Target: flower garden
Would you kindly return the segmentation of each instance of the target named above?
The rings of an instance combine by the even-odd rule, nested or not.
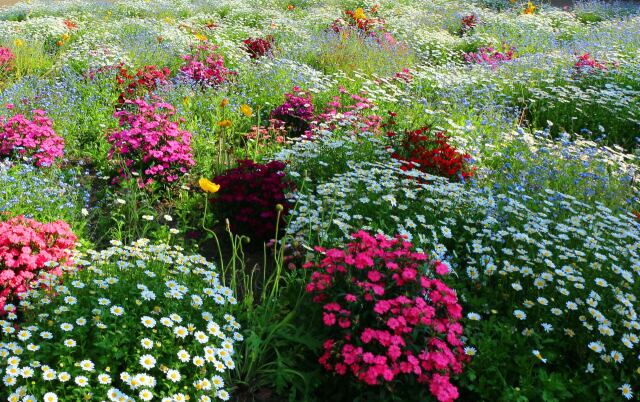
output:
[[[0,399],[11,401],[441,401],[634,401],[640,392],[640,172],[640,6],[589,0],[562,8],[538,1],[506,0],[326,0],[113,0],[31,0],[0,9]]]

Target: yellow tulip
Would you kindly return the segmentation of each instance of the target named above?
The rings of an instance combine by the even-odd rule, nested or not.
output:
[[[220,185],[216,184],[205,178],[200,178],[199,181],[199,185],[202,190],[209,193],[215,193],[219,191],[220,187]]]
[[[253,115],[253,111],[251,107],[249,105],[245,104],[244,104],[240,106],[240,109],[241,113],[248,117],[250,117]]]

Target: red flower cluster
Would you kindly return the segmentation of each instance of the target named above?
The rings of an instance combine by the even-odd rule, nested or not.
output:
[[[160,68],[154,65],[148,65],[138,69],[135,73],[129,70],[123,65],[121,65],[116,76],[117,83],[122,89],[118,99],[118,104],[122,105],[126,99],[132,100],[143,97],[147,94],[152,92],[160,85],[167,83],[171,72],[168,67]]]
[[[471,157],[468,153],[460,154],[456,148],[448,143],[449,137],[443,132],[432,132],[430,127],[424,127],[417,130],[406,132],[396,150],[391,156],[397,159],[406,162],[402,169],[417,169],[423,172],[442,176],[452,179],[462,178],[466,179],[473,176],[475,170],[467,165]],[[395,133],[388,134],[393,137]]]
[[[19,216],[0,223],[0,315],[4,312],[4,305],[12,298],[23,292],[27,291],[31,282],[43,271],[58,276],[63,274],[59,264],[69,264],[69,251],[75,247],[76,237],[71,230],[68,224],[62,221],[50,223],[43,223]],[[50,266],[49,262],[57,263]]]
[[[584,53],[584,54],[578,57],[578,59],[574,65],[574,68],[580,71],[592,71],[596,70],[605,71],[607,70],[607,66],[599,62],[588,53]]]
[[[461,25],[460,27],[460,31],[459,31],[461,35],[471,32],[475,27],[478,23],[478,18],[475,14],[472,14],[465,16],[461,19],[460,23]]]
[[[252,59],[256,59],[260,57],[265,56],[271,49],[274,43],[274,39],[272,35],[268,35],[265,39],[259,38],[248,38],[243,41],[244,48]]]
[[[294,184],[286,179],[284,171],[285,165],[282,161],[272,161],[266,164],[258,164],[251,160],[239,160],[237,168],[231,169],[216,177],[212,181],[220,185],[220,189],[211,200],[220,217],[229,220],[232,229],[235,233],[247,235],[254,239],[265,240],[272,238],[276,235],[276,227],[282,229],[284,225],[284,217],[290,208],[285,193],[294,190]]]
[[[470,359],[464,354],[461,338],[463,328],[459,321],[462,316],[455,292],[438,279],[433,279],[426,275],[428,265],[439,275],[447,274],[449,268],[441,262],[430,262],[425,254],[412,252],[412,245],[401,236],[390,238],[380,234],[374,236],[359,230],[345,249],[315,249],[324,255],[319,263],[309,262],[303,266],[313,272],[305,290],[313,295],[313,301],[323,305],[323,322],[331,336],[324,343],[324,352],[318,361],[325,369],[342,376],[352,376],[357,382],[372,386],[384,384],[395,393],[417,391],[411,386],[420,387],[428,383],[430,392],[440,401],[452,401],[458,397],[457,388],[450,383],[450,375],[463,372],[463,363]]]
[[[195,82],[207,86],[214,86],[223,84],[231,77],[238,74],[224,66],[224,58],[214,52],[218,48],[213,45],[202,44],[196,47],[192,54],[184,55],[182,58],[187,62],[180,69],[183,74]]]
[[[160,102],[149,104],[141,99],[132,100],[124,100],[128,110],[122,110],[115,113],[114,117],[119,118],[119,124],[122,129],[111,134],[108,139],[111,146],[108,156],[109,159],[123,163],[127,169],[121,169],[117,181],[128,177],[132,172],[139,173],[138,186],[143,187],[157,181],[171,183],[177,181],[180,176],[188,172],[191,166],[195,165],[190,144],[192,134],[179,128],[179,121],[174,121],[175,108],[171,104]]]

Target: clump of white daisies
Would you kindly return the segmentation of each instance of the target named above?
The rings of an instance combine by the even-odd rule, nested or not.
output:
[[[640,290],[640,224],[632,213],[612,211],[602,204],[586,204],[571,196],[546,189],[534,197],[515,191],[504,192],[472,187],[412,171],[404,171],[392,164],[352,164],[352,170],[335,176],[305,193],[297,193],[297,203],[287,230],[300,241],[310,244],[318,239],[325,245],[345,241],[356,228],[387,233],[400,233],[417,246],[451,266],[453,273],[448,279],[460,297],[464,308],[470,311],[464,333],[474,340],[500,338],[500,331],[523,334],[532,348],[515,351],[521,355],[530,355],[535,364],[547,364],[560,372],[583,371],[587,374],[614,376],[624,396],[629,395],[627,380],[639,374],[640,319],[638,309]],[[491,356],[492,350],[468,347],[466,353]],[[488,316],[502,324],[490,327],[477,322]],[[491,347],[491,342],[477,342]]]
[[[75,257],[77,269],[67,273],[62,284],[48,277],[21,298],[18,306],[8,304],[0,321],[2,340],[0,344],[0,399],[12,401],[44,401],[48,402],[76,400],[143,401],[202,401],[227,400],[231,397],[224,388],[228,370],[234,369],[234,344],[243,339],[239,332],[240,326],[233,316],[225,313],[236,300],[228,287],[223,286],[214,265],[200,255],[184,255],[180,247],[163,244],[152,245],[144,238],[127,247],[114,240],[112,247],[99,252],[90,251]]]

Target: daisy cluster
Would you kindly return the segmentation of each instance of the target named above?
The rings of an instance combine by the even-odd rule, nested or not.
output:
[[[405,171],[392,165],[365,164],[352,166],[350,171],[335,176],[306,194],[298,194],[288,231],[301,241],[334,244],[348,239],[351,232],[358,228],[385,233],[397,232],[451,266],[458,276],[454,286],[471,309],[503,311],[503,319],[524,336],[538,334],[540,338],[557,340],[549,348],[565,356],[578,344],[574,365],[582,368],[614,364],[627,375],[639,367],[637,299],[640,270],[640,226],[632,214],[615,212],[600,203],[587,204],[561,193],[548,190],[536,197],[516,192],[498,192],[470,188],[415,171]],[[511,301],[498,303],[489,296],[496,287]]]
[[[237,302],[230,289],[222,285],[214,265],[200,255],[184,255],[180,247],[151,243],[144,238],[127,247],[113,240],[113,247],[100,251],[88,251],[74,257],[79,270],[66,276],[64,283],[47,290],[36,285],[26,293],[18,305],[7,304],[4,308],[7,314],[1,322],[3,337],[0,346],[0,368],[3,384],[0,393],[4,399],[11,401],[48,401],[92,399],[119,401],[149,400],[176,401],[194,400],[199,401],[227,400],[231,397],[224,388],[227,371],[234,369],[235,343],[244,339],[239,332],[240,326],[233,316],[223,312]]]

